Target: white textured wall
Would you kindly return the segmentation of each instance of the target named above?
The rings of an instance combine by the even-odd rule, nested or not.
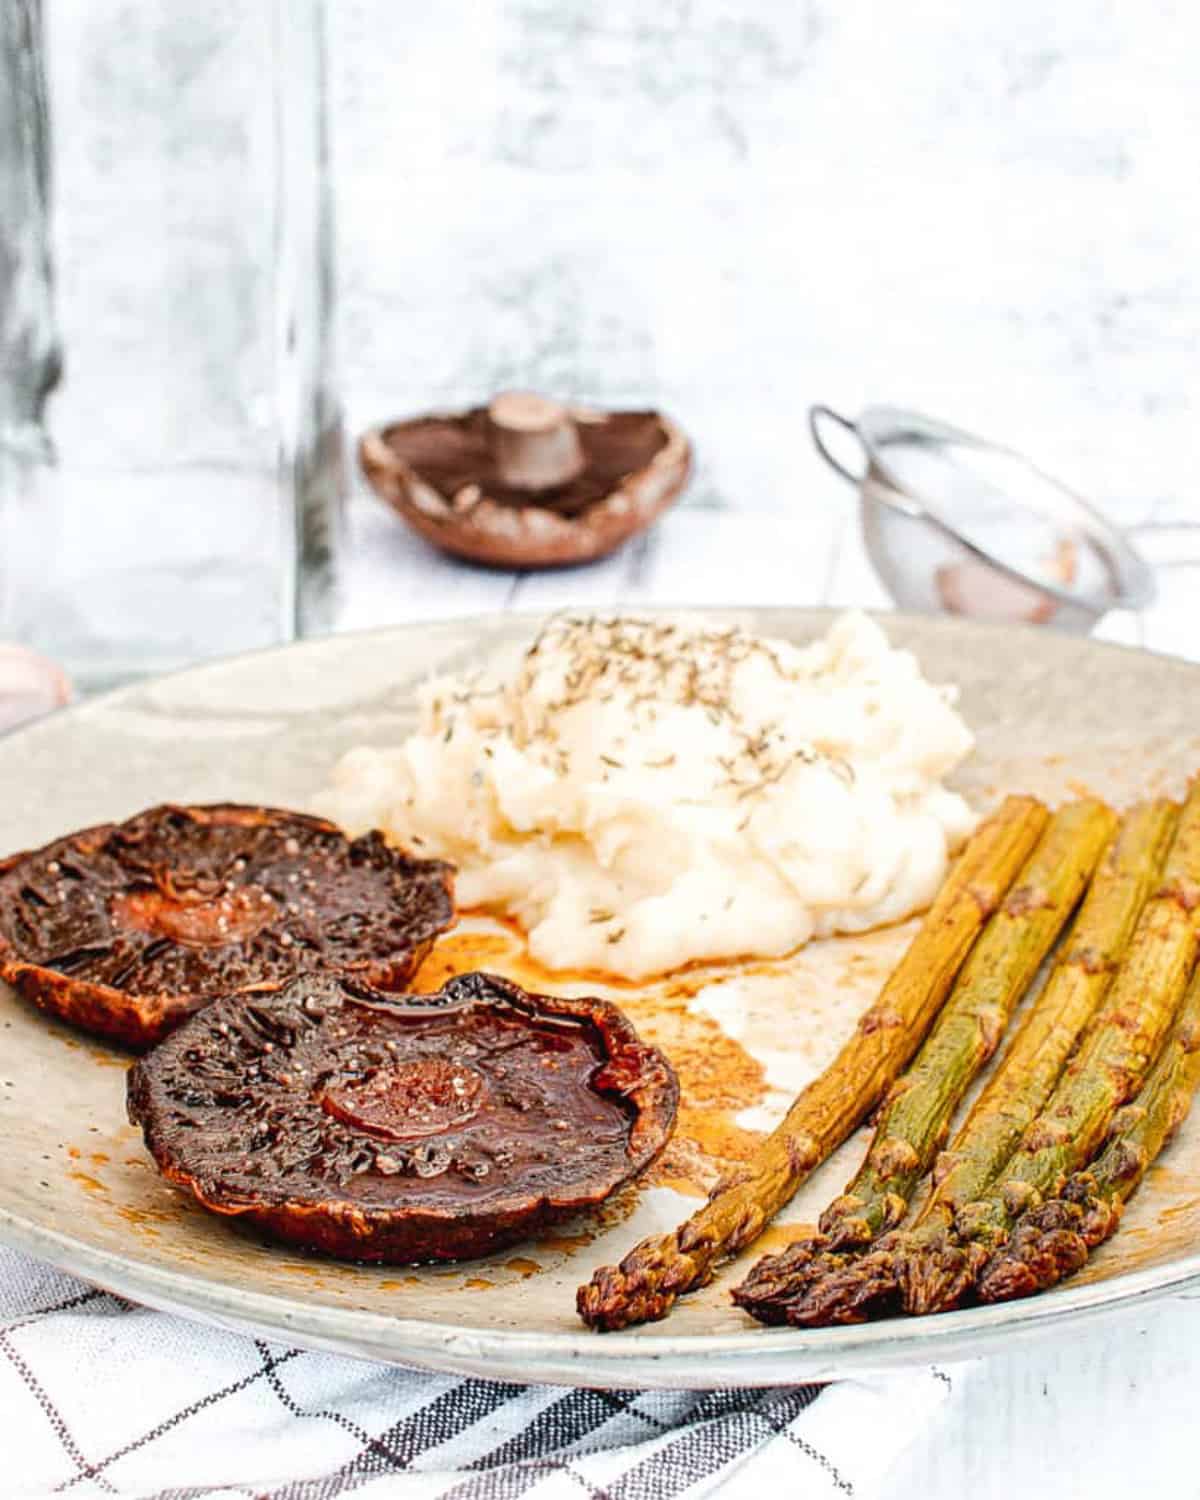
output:
[[[351,422],[467,400],[510,382],[607,402],[652,402],[671,409],[695,435],[704,461],[691,498],[699,504],[775,508],[836,504],[836,482],[821,471],[801,435],[801,410],[814,398],[853,408],[873,400],[912,405],[1026,447],[1048,467],[1128,517],[1191,509],[1200,460],[1200,9],[1186,0],[909,0],[904,6],[881,0],[449,0],[397,6],[393,0],[334,0],[330,16],[342,299],[342,360]]]

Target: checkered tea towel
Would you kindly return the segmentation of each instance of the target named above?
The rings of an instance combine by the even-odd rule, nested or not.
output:
[[[715,1392],[578,1390],[437,1376],[271,1344],[140,1308],[8,1250],[0,1250],[0,1498],[132,1496],[179,1500],[261,1496],[289,1500],[329,1500],[353,1494],[365,1500],[667,1500],[708,1496],[864,1497],[877,1494],[885,1472],[904,1444],[950,1404],[963,1371],[921,1368],[873,1381]]]

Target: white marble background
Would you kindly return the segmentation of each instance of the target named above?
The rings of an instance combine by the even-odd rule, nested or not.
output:
[[[960,0],[663,0],[448,0],[397,7],[391,0],[338,0],[329,7],[344,380],[350,423],[476,398],[504,384],[534,385],[565,396],[668,407],[695,436],[701,461],[690,504],[804,515],[843,501],[800,433],[803,407],[820,398],[853,411],[871,401],[910,405],[1017,445],[1127,521],[1200,512],[1200,388],[1195,377],[1200,324],[1200,11],[1187,0],[1008,0],[963,5]]]

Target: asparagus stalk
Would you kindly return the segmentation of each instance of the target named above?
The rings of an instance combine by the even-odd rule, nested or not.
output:
[[[982,1193],[1006,1163],[1024,1133],[1047,1100],[1077,1040],[1106,993],[1144,905],[1157,883],[1179,812],[1171,801],[1162,800],[1137,806],[1126,815],[1106,852],[1049,980],[948,1150],[936,1162],[933,1188],[915,1224],[883,1236],[867,1254],[823,1261],[807,1280],[768,1305],[751,1308],[759,1316],[817,1325],[860,1321],[889,1309],[899,1297],[901,1262],[922,1253],[934,1252],[951,1233],[957,1212]]]
[[[824,1211],[817,1236],[797,1241],[780,1254],[763,1258],[733,1295],[735,1301],[764,1321],[809,1321],[808,1296],[824,1278],[845,1268],[848,1252],[868,1245],[903,1218],[912,1195],[945,1138],[950,1118],[975,1077],[993,1054],[1013,1011],[1079,900],[1116,827],[1115,815],[1099,801],[1086,800],[1066,805],[1056,813],[1001,907],[988,923],[916,1061],[890,1090],[865,1161],[846,1191]]]
[[[908,1063],[935,1017],[985,921],[998,906],[1046,825],[1047,809],[1030,797],[1011,797],[981,825],[954,866],[905,955],[830,1067],[799,1094],[784,1119],[742,1170],[719,1183],[705,1206],[673,1232],[644,1239],[616,1266],[601,1267],[577,1295],[578,1314],[592,1327],[610,1330],[665,1316],[679,1295],[710,1281],[715,1263],[750,1244],[810,1173],[849,1135]]]
[[[990,1257],[1005,1243],[1017,1219],[1047,1196],[1057,1195],[1068,1176],[1094,1155],[1118,1108],[1136,1093],[1181,1001],[1196,959],[1200,921],[1200,778],[1191,786],[1165,866],[1163,885],[1142,912],[1126,958],[1092,1024],[1041,1115],[1027,1130],[1007,1167],[985,1193],[956,1212],[953,1233],[901,1261],[900,1275],[903,1306],[911,1313],[935,1312],[957,1305],[976,1284]]]
[[[1200,1080],[1200,973],[1195,974],[1172,1032],[1135,1100],[1115,1113],[1105,1147],[1090,1170],[1073,1173],[1058,1197],[1048,1199],[1021,1216],[1007,1245],[986,1266],[977,1287],[982,1301],[998,1301],[1027,1296],[1051,1286],[1082,1268],[1091,1252],[1117,1231],[1126,1204],[1165,1145],[1173,1138],[1189,1111]]]
[[[1127,814],[1109,845],[1047,985],[952,1144],[935,1168],[935,1187],[920,1216],[919,1224],[950,1226],[959,1210],[979,1195],[1005,1163],[1051,1093],[1081,1033],[1108,990],[1144,907],[1158,880],[1177,823],[1178,806],[1164,799],[1137,806]]]
[[[821,1217],[821,1228],[834,1249],[866,1244],[901,1220],[914,1191],[944,1140],[949,1120],[975,1076],[994,1053],[1018,1000],[1026,991],[1087,886],[1098,861],[1117,824],[1114,815],[1104,804],[1090,800],[1069,804],[1058,811],[1000,910],[992,919],[965,965],[961,978],[915,1063],[891,1090],[865,1162],[845,1195],[834,1201]]]

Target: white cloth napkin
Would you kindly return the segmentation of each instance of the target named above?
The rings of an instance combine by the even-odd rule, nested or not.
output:
[[[773,1494],[802,1497],[871,1497],[902,1446],[952,1405],[965,1371],[923,1367],[878,1380],[715,1392],[578,1390],[438,1376],[271,1344],[132,1305],[9,1250],[0,1250],[0,1497],[24,1500],[45,1496],[269,1497],[273,1500],[332,1500],[343,1495],[434,1500],[644,1500]]]

